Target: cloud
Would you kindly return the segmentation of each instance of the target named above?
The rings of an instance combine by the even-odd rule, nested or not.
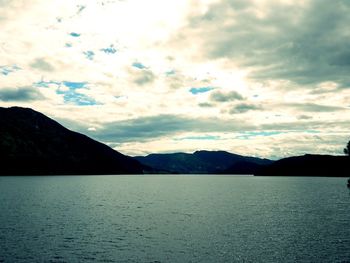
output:
[[[205,108],[215,107],[214,106],[214,105],[210,103],[205,102],[203,103],[199,103],[198,106]]]
[[[331,121],[333,120],[325,121],[319,121],[314,120],[310,121],[309,119],[305,119],[301,121],[285,122],[272,122],[260,125],[260,129],[265,130],[288,131],[322,131],[325,133],[327,133],[335,129],[339,130],[339,133],[343,133],[344,130],[340,128],[343,127],[347,127],[345,126],[347,122],[348,121]]]
[[[208,135],[203,135],[201,136],[189,136],[177,138],[173,139],[179,141],[188,140],[219,140],[220,138],[220,136]]]
[[[285,106],[294,108],[304,112],[334,112],[338,111],[349,110],[350,108],[346,108],[342,107],[325,105],[321,105],[313,103],[288,103],[283,106]]]
[[[133,73],[134,77],[133,75],[134,79],[134,83],[135,83],[141,86],[152,83],[156,78],[155,74],[150,70],[148,69],[142,69],[144,70],[139,70]]]
[[[312,116],[306,115],[299,115],[297,118],[300,120],[308,120],[312,119]]]
[[[209,59],[225,59],[250,70],[249,78],[259,81],[275,79],[282,79],[305,85],[310,85],[330,81],[338,82],[343,87],[350,87],[350,50],[348,45],[350,38],[350,19],[349,15],[350,9],[350,2],[346,0],[329,1],[325,0],[293,1],[255,1],[251,0],[241,1],[221,0],[210,6],[204,14],[191,16],[188,25],[180,33],[184,42],[191,40],[197,42],[196,47],[202,57]]]
[[[0,73],[5,76],[6,76],[21,69],[21,67],[20,69],[17,65],[13,65],[11,66],[0,66]]]
[[[0,100],[3,101],[8,102],[15,101],[20,102],[33,101],[40,100],[44,99],[44,97],[40,92],[38,89],[30,87],[22,87],[20,88],[4,88],[0,89]]]
[[[127,153],[135,151],[188,151],[202,148],[230,150],[236,152],[266,156],[282,156],[301,153],[309,149],[322,153],[333,153],[342,148],[348,136],[350,89],[349,63],[350,18],[349,1],[343,0],[328,1],[324,0],[198,0],[100,1],[15,0],[8,1],[0,0],[0,40],[0,55],[1,59],[0,76],[1,103],[7,106],[18,104],[35,109],[58,119],[65,119],[67,126],[114,144]],[[175,140],[175,138],[193,138],[189,140]],[[201,140],[207,136],[216,140]],[[10,91],[8,87],[19,87]]]
[[[37,58],[35,61],[30,64],[31,67],[35,69],[38,69],[44,71],[50,72],[54,71],[54,67],[49,63],[42,58]]]
[[[93,131],[87,131],[88,127],[77,127],[94,138],[107,143],[120,151],[130,154],[145,154],[153,152],[166,152],[183,151],[187,152],[202,149],[220,149],[242,154],[267,157],[276,159],[294,154],[315,153],[330,153],[338,154],[342,151],[336,148],[346,141],[347,132],[331,133],[320,132],[327,128],[336,129],[346,123],[314,121],[307,120],[282,123],[273,123],[258,125],[250,124],[241,119],[224,120],[217,118],[190,118],[185,116],[167,115],[158,115],[107,123]]]
[[[245,113],[249,111],[257,110],[261,110],[262,108],[262,107],[257,105],[251,104],[242,103],[242,104],[235,105],[229,112],[231,114]]]
[[[77,13],[78,14],[80,14],[86,7],[87,6],[81,5],[77,5],[78,10]]]
[[[0,0],[0,21],[7,22],[6,20],[8,20],[19,15],[23,12],[29,10],[32,5],[33,5],[34,1],[30,0]]]
[[[244,99],[242,95],[235,91],[225,92],[217,91],[210,94],[210,100],[217,102],[227,102],[237,100],[242,100]]]
[[[243,121],[235,122],[234,121],[228,122],[215,118],[203,118],[195,119],[184,116],[170,115],[158,115],[156,116],[151,116],[114,122],[105,124],[102,128],[95,131],[91,135],[100,140],[107,142],[123,142],[151,140],[161,137],[174,135],[183,132],[228,132],[239,131],[245,129],[253,129],[254,126],[248,124]]]

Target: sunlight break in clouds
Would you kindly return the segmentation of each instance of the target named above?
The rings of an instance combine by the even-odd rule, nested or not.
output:
[[[0,105],[6,107],[15,105],[34,108],[58,120],[68,127],[102,141],[126,154],[146,154],[152,152],[194,151],[199,149],[224,150],[242,154],[274,158],[311,152],[318,153],[341,154],[342,148],[349,136],[350,79],[349,24],[350,2],[345,0],[328,1],[324,0],[291,1],[223,0],[182,0],[176,1],[154,0],[147,1],[127,0],[84,1],[32,0],[0,0]]]

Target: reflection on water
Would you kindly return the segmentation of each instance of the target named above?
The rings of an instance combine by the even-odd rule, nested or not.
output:
[[[35,261],[68,262],[80,261],[89,262],[225,262],[260,261],[280,262],[313,261],[338,262],[350,260],[350,198],[345,179],[340,178],[244,177],[215,176],[95,176],[53,177],[0,177],[0,262],[31,262]]]

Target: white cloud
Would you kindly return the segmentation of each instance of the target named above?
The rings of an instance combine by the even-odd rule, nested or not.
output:
[[[0,101],[1,106],[19,105],[33,108],[60,120],[70,127],[85,132],[97,134],[111,123],[167,115],[186,116],[191,119],[215,118],[225,123],[243,122],[250,125],[249,132],[265,129],[284,132],[267,136],[249,136],[245,140],[233,131],[229,135],[227,130],[209,132],[207,136],[214,136],[212,140],[201,140],[204,131],[180,129],[174,135],[170,132],[159,137],[150,133],[147,141],[135,140],[124,142],[117,136],[108,143],[117,144],[117,149],[127,153],[135,153],[167,151],[191,151],[201,149],[221,149],[246,154],[275,157],[306,152],[334,153],[344,145],[348,109],[350,105],[350,89],[346,88],[348,77],[344,74],[347,61],[341,41],[348,37],[346,18],[341,15],[348,6],[345,2],[332,8],[337,30],[323,29],[333,38],[321,37],[324,42],[315,44],[315,50],[309,49],[309,42],[303,38],[310,32],[314,34],[322,32],[321,22],[317,20],[318,15],[322,18],[328,14],[324,9],[329,5],[324,1],[319,5],[321,12],[316,14],[315,1],[261,1],[191,0],[166,1],[162,0],[139,1],[135,0],[116,1],[74,0],[0,0],[0,58],[0,67],[20,68],[6,74],[0,74],[0,91],[18,90],[22,87],[31,87],[43,96],[38,100]],[[71,95],[78,94],[97,104],[88,106],[75,105],[64,96],[71,91],[67,86],[61,84],[65,81],[86,83],[84,87],[75,90]],[[294,125],[302,124],[306,121],[332,122],[334,126],[330,130],[325,126],[317,126],[318,135],[305,134],[305,130],[294,130]],[[340,54],[322,56],[326,62],[333,63],[333,67],[329,67],[321,61],[316,61],[321,67],[317,68],[310,62],[314,54],[339,47]],[[189,90],[194,87],[215,87],[214,91],[193,95]],[[291,39],[295,42],[285,42],[285,28],[291,28],[300,39]],[[294,56],[284,51],[297,50],[299,44],[306,44],[307,54],[298,53]],[[298,27],[299,23],[304,20],[311,23],[304,28]],[[137,61],[146,68],[136,68],[131,65]],[[276,11],[292,10],[284,17]],[[239,101],[232,99],[234,94],[240,94]],[[223,95],[215,100],[214,92]],[[231,99],[222,98],[226,94],[231,94]],[[299,66],[301,75],[294,75]],[[190,140],[175,140],[191,136]],[[155,122],[152,129],[160,129]],[[241,134],[245,132],[246,127],[242,127]],[[279,65],[281,61],[287,66]]]

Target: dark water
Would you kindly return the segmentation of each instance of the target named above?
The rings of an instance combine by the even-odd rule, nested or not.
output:
[[[72,177],[0,177],[0,262],[350,262],[350,195],[345,178],[303,178],[204,176],[76,176]]]

